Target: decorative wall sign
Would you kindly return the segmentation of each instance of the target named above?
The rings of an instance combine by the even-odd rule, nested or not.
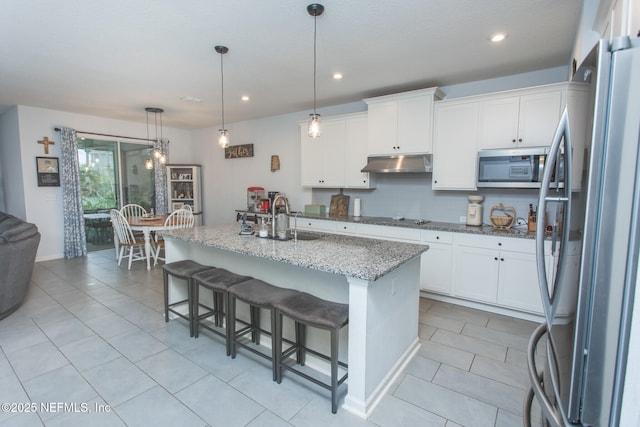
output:
[[[271,172],[276,172],[274,171],[280,170],[280,160],[278,155],[272,155],[271,158],[271,164],[270,162],[271,168]]]
[[[37,180],[38,186],[60,186],[59,161],[58,157],[36,157],[37,175]]]
[[[230,146],[225,148],[225,159],[237,158],[250,157],[254,156],[253,144],[244,144],[240,145]]]

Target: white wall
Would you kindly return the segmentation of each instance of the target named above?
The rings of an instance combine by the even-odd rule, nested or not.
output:
[[[43,145],[36,142],[46,136],[56,144],[49,146],[49,156],[60,157],[60,134],[54,131],[54,127],[69,127],[82,131],[146,138],[146,122],[131,122],[45,109],[23,106],[19,106],[2,115],[3,145],[8,141],[12,156],[9,167],[5,164],[3,151],[3,173],[7,208],[15,212],[24,211],[26,220],[37,225],[42,236],[37,255],[38,261],[63,257],[64,238],[63,234],[62,187],[37,187],[35,160],[35,156],[45,156]],[[163,133],[170,141],[170,157],[175,150],[177,158],[182,158],[183,152],[190,153],[190,133],[183,130],[165,128]],[[22,203],[9,192],[22,186],[24,199]],[[15,127],[17,132],[10,130]],[[173,156],[168,159],[173,162]]]
[[[306,121],[309,111],[305,111],[226,125],[230,133],[230,145],[254,144],[254,158],[224,159],[224,151],[217,146],[217,126],[192,132],[193,153],[203,167],[203,202],[204,220],[206,224],[223,223],[235,220],[234,210],[247,208],[246,191],[249,186],[262,186],[267,191],[279,191],[287,194],[292,210],[303,210],[304,204],[311,203],[312,197],[311,190],[302,188],[300,184],[300,136],[299,121]],[[363,111],[367,108],[363,101],[317,110],[321,115],[328,116]],[[271,155],[279,155],[281,170],[274,172],[270,171]]]
[[[1,210],[25,220],[27,219],[25,208],[25,192],[23,186],[21,156],[22,149],[19,141],[18,111],[17,107],[13,107],[3,114],[0,118],[0,172],[2,175],[0,178],[0,183],[2,187],[2,204],[0,204],[0,210]]]

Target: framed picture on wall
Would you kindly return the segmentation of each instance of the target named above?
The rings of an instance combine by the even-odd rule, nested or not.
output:
[[[36,157],[37,179],[38,186],[60,186],[59,161],[58,157]]]

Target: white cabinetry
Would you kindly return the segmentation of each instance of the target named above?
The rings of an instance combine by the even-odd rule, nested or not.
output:
[[[372,184],[369,174],[359,172],[367,162],[366,148],[367,138],[367,117],[365,113],[345,115],[326,118],[322,120],[322,133],[320,137],[315,139],[308,136],[306,121],[300,123],[301,141],[301,181],[303,186],[321,188],[372,188]]]
[[[429,245],[429,249],[421,255],[420,287],[424,290],[449,295],[451,291],[452,261],[453,253],[453,248],[452,243],[453,237],[452,233],[428,230],[421,231],[421,239],[423,243]]]
[[[510,91],[442,101],[436,103],[434,109],[433,174],[433,188],[439,190],[476,190],[477,151],[481,149],[498,148],[515,148],[529,146],[549,146],[564,106],[569,106],[570,120],[573,150],[573,191],[580,190],[583,167],[584,150],[587,145],[587,137],[588,85],[573,83],[560,83]]]
[[[476,147],[478,120],[478,104],[473,102],[447,101],[442,101],[435,104],[434,125],[434,130],[432,188],[436,190],[474,190],[476,186],[477,151]]]
[[[170,213],[186,205],[190,205],[194,213],[196,225],[201,225],[202,219],[201,173],[201,165],[177,164],[166,164],[167,176],[167,193],[168,206],[167,211]]]
[[[432,149],[432,120],[434,100],[440,100],[444,94],[437,88],[432,88],[406,92],[373,98],[363,100],[368,104],[368,125],[369,131],[368,154],[373,156],[378,155],[396,155],[418,153],[430,153]]]
[[[493,304],[504,305],[540,313],[542,309],[538,288],[535,249],[535,240],[461,234],[456,236],[453,295],[464,298]]]
[[[561,107],[562,93],[560,89],[536,93],[519,96],[506,97],[480,102],[480,109],[478,149],[501,148],[514,148],[528,146],[546,146],[550,144],[561,113]]]
[[[323,120],[321,137],[316,139],[309,137],[306,125],[301,124],[301,163],[302,185],[313,187],[328,187],[333,188],[344,187],[345,181],[345,120]]]
[[[306,218],[297,218],[296,223],[297,221],[297,229],[312,231],[324,232],[333,233],[335,230],[335,226],[336,222],[331,220],[314,219]],[[291,220],[289,224],[292,224]]]
[[[368,115],[364,113],[351,115],[345,120],[345,141],[346,145],[345,150],[345,187],[350,188],[374,188],[376,184],[372,181],[373,176],[360,170],[367,164],[368,123]]]

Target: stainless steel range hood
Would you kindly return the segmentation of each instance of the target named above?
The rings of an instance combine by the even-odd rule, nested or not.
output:
[[[360,172],[379,173],[421,173],[432,172],[432,159],[431,154],[425,154],[421,155],[404,155],[392,156],[368,157],[368,163]]]

